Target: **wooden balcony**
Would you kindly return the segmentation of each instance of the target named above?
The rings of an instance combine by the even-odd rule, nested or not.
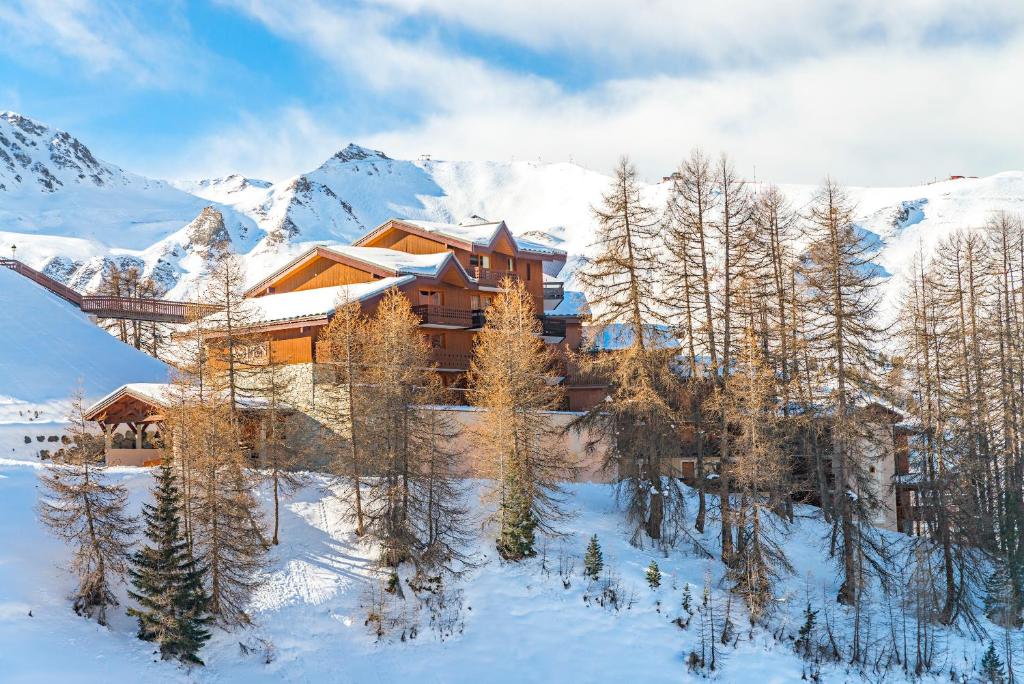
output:
[[[455,329],[469,328],[473,326],[473,314],[472,310],[436,305],[414,305],[411,310],[420,318],[422,326]]]
[[[566,329],[567,325],[565,319],[549,318],[541,315],[542,327],[542,335],[546,337],[557,337],[564,338],[566,334]]]
[[[472,353],[451,351],[441,348],[433,348],[430,354],[431,361],[435,364],[438,369],[443,370],[464,371],[468,370],[472,357]]]
[[[603,373],[575,368],[570,368],[567,372],[562,385],[568,386],[585,387],[606,387],[608,384],[608,377]]]
[[[499,287],[501,283],[505,278],[518,279],[517,274],[510,271],[500,270],[478,267],[474,267],[472,275],[479,285],[490,287]]]

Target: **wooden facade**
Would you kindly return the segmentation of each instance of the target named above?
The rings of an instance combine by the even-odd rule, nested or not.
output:
[[[411,223],[395,219],[387,222],[354,243],[353,248],[314,248],[257,284],[245,294],[250,299],[406,276],[396,288],[406,297],[421,320],[421,331],[432,349],[432,359],[448,385],[458,386],[471,360],[475,336],[485,320],[487,308],[499,290],[504,277],[518,279],[533,296],[536,314],[545,321],[545,340],[564,349],[578,349],[582,339],[580,317],[544,318],[544,296],[562,288],[544,288],[545,262],[565,263],[564,253],[521,249],[504,223],[493,224],[493,234],[486,244],[423,229]],[[317,339],[330,317],[329,313],[322,316],[297,316],[292,320],[269,322],[258,330],[273,360],[294,364],[312,363],[316,358]],[[450,254],[452,258],[437,260],[438,268],[427,276],[429,269],[397,266],[384,259],[397,253],[416,255]],[[596,387],[569,389],[569,407],[578,410],[589,407],[593,398],[604,398]],[[373,315],[383,292],[360,300],[365,313]]]

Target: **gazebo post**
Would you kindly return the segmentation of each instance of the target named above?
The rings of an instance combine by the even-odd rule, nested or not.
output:
[[[141,440],[139,428],[137,423],[133,422],[128,422],[127,424],[132,431],[134,435],[134,449],[141,449]]]
[[[104,442],[105,450],[108,451],[112,448],[112,426],[106,422],[100,421],[99,424],[104,435]]]

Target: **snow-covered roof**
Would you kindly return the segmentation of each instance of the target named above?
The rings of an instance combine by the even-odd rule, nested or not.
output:
[[[370,271],[378,270],[395,276],[408,275],[439,277],[448,261],[452,260],[461,271],[462,268],[452,253],[447,251],[427,254],[413,254],[387,248],[337,245],[333,246],[318,246],[311,248],[250,287],[246,292],[247,296],[251,296],[293,269],[319,255],[335,256],[361,262],[367,265]]]
[[[446,236],[450,238],[486,247],[492,244],[497,235],[503,226],[507,228],[503,221],[492,222],[471,220],[453,224],[411,219],[399,219],[403,223],[414,226],[422,230]],[[542,243],[518,237],[509,233],[519,250],[543,255],[558,256],[564,256],[566,252],[549,246]]]
[[[419,220],[401,219],[403,223],[409,224],[426,231],[443,235],[456,239],[485,246],[490,244],[500,229],[502,222],[487,222],[459,224],[452,224]]]
[[[555,308],[545,310],[545,316],[562,317],[580,317],[590,315],[589,303],[584,292],[566,290],[563,294],[563,298]]]
[[[611,351],[625,349],[631,346],[633,342],[633,331],[629,325],[621,323],[611,323],[598,326],[587,326],[584,330],[584,338],[590,342],[590,349],[596,351]],[[680,340],[673,335],[670,329],[666,326],[651,324],[645,324],[644,329],[644,338],[646,342],[655,344],[664,348],[677,348],[681,346]]]
[[[449,259],[454,258],[451,252],[445,252],[426,254],[413,254],[386,248],[347,246],[332,246],[323,250],[336,253],[390,270],[394,271],[398,274],[410,274],[437,277]]]
[[[346,301],[362,301],[383,293],[392,287],[398,287],[413,281],[417,276],[411,274],[378,279],[367,282],[266,295],[244,300],[241,304],[241,317],[254,324],[262,324],[328,316],[333,314],[339,303]],[[219,314],[213,314],[207,319],[215,324]]]
[[[128,383],[121,388],[141,398],[148,399],[156,403],[164,403],[169,399],[172,386],[170,383]]]
[[[117,388],[93,404],[85,411],[85,415],[90,419],[97,413],[113,403],[122,396],[129,395],[158,407],[168,407],[173,403],[177,395],[175,385],[171,383],[128,383]],[[239,408],[256,410],[266,408],[269,404],[266,399],[259,397],[250,397],[242,395],[236,395],[236,401]],[[288,409],[288,405],[280,405],[279,408]]]
[[[539,254],[556,255],[566,255],[565,251],[534,241],[516,236],[515,239],[517,246],[520,250]]]
[[[170,400],[170,390],[172,386],[170,383],[128,383],[118,387],[88,407],[84,415],[89,417],[111,404],[122,395],[130,395],[148,403],[158,406],[166,406]]]

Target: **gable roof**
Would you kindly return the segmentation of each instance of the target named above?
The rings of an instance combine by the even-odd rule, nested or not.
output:
[[[376,279],[367,282],[294,291],[244,299],[239,305],[241,315],[248,321],[257,325],[303,321],[320,321],[333,315],[339,303],[346,301],[364,301],[382,294],[392,287],[399,287],[415,280],[417,276],[413,274],[409,274]],[[216,324],[217,317],[216,313],[207,318]]]
[[[391,219],[354,242],[356,246],[363,245],[389,229],[395,228],[440,242],[451,244],[470,251],[491,250],[502,236],[506,237],[512,245],[517,255],[523,252],[564,262],[567,252],[537,242],[516,237],[509,229],[504,221],[491,222],[481,220],[455,224],[414,219]]]
[[[340,245],[330,247],[318,246],[311,248],[246,290],[245,297],[251,297],[292,271],[318,258],[324,258],[340,263],[346,264],[380,278],[413,275],[434,278],[440,278],[448,268],[450,264],[457,268],[462,278],[468,283],[469,277],[450,251],[427,254],[413,254],[385,248]]]
[[[96,402],[86,410],[84,418],[88,421],[97,420],[108,409],[122,399],[127,397],[135,399],[156,409],[165,409],[173,404],[178,395],[174,383],[129,383],[119,387]],[[240,409],[257,410],[267,407],[268,403],[264,398],[240,395],[235,398]],[[281,404],[280,408],[287,409],[291,407]]]
[[[124,397],[131,397],[157,408],[166,407],[170,402],[170,393],[171,383],[130,383],[121,386],[97,401],[88,408],[85,413],[85,420],[93,421],[105,410]]]

